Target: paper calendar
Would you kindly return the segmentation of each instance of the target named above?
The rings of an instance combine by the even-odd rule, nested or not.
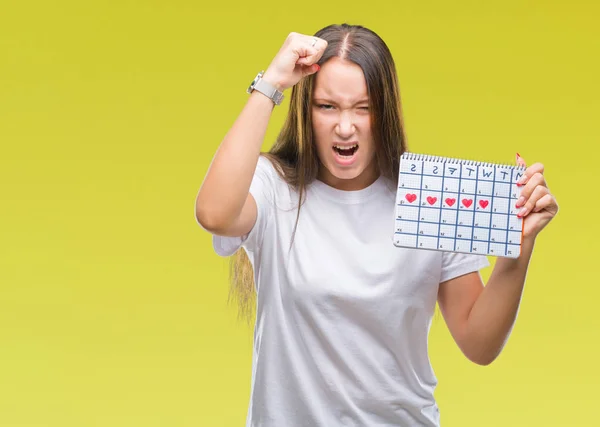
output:
[[[520,195],[520,188],[515,184],[525,171],[525,167],[506,165],[412,153],[404,153],[401,158],[396,203],[395,227],[393,240],[395,246],[516,258],[520,253],[523,219],[517,217],[516,201]]]

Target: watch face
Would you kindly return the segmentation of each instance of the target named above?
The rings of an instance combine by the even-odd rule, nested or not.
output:
[[[254,88],[256,84],[262,76],[263,74],[262,70],[261,73],[260,71],[252,82],[247,91],[249,93],[251,93]]]

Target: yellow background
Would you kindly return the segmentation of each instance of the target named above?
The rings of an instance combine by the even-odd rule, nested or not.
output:
[[[599,368],[598,196],[596,174],[598,149],[600,10],[597,2],[571,1],[287,2],[111,1],[61,1],[4,1],[0,21],[0,427],[243,426],[249,398],[252,333],[227,305],[227,260],[214,255],[209,236],[195,223],[193,202],[215,150],[246,101],[245,90],[258,71],[266,68],[290,31],[311,34],[331,23],[361,23],[378,32],[391,48],[398,68],[410,150],[512,164],[516,150],[529,162],[544,162],[548,184],[562,206],[559,215],[538,238],[516,327],[501,357],[487,368],[469,363],[453,342],[438,311],[430,335],[432,363],[440,383],[436,393],[444,427],[493,426],[598,426]],[[275,110],[264,148],[269,148],[287,112],[287,103]]]

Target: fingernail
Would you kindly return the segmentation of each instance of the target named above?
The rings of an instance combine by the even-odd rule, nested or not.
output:
[[[519,217],[523,217],[527,212],[527,208],[523,208],[517,215]]]
[[[520,207],[525,203],[525,197],[521,196],[516,203],[515,207],[519,208]]]
[[[320,66],[317,64],[315,64],[317,68],[317,72],[318,71],[320,70]]]
[[[528,177],[526,175],[522,175],[522,177],[517,181],[517,185],[521,185],[525,184],[526,180],[527,182]]]

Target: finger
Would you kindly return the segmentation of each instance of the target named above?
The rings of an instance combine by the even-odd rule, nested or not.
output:
[[[316,39],[317,40],[315,44],[313,46],[314,49],[316,49],[316,53],[308,57],[312,62],[313,63],[317,63],[321,58],[325,52],[326,49],[329,43],[325,40],[317,37],[313,37],[312,39]],[[311,39],[311,44],[313,43]]]
[[[548,188],[540,185],[535,188],[535,189],[529,198],[528,198],[523,207],[517,214],[518,217],[523,217],[530,213],[535,207],[538,201],[547,195],[549,192]]]
[[[543,196],[536,202],[535,206],[532,211],[533,212],[539,212],[552,206],[557,206],[556,203],[555,198],[549,193]]]
[[[539,163],[535,163],[526,169],[522,177],[518,180],[516,184],[519,186],[523,185],[527,183],[529,179],[537,173],[543,174],[544,172],[544,166],[543,164],[538,162]]]
[[[305,65],[309,66],[316,63],[315,58],[318,53],[317,49],[308,45],[309,46],[300,46],[296,51],[299,57],[295,64],[301,65]]]
[[[322,56],[328,44],[326,40],[316,37],[312,36],[303,38],[302,43],[307,46],[308,46],[306,55],[300,60],[302,60],[299,64],[307,65],[311,65],[317,63]]]
[[[318,70],[319,72],[320,66],[317,64],[313,64],[309,66],[301,65],[301,70],[304,77],[308,76],[317,72]]]
[[[320,46],[327,43],[324,39],[319,38],[315,36],[308,36],[304,39],[308,44],[318,50]]]
[[[518,152],[516,154],[516,162],[518,166],[521,166],[526,167],[526,163],[524,159],[522,158]]]
[[[516,207],[520,207],[524,205],[531,197],[536,188],[541,186],[547,188],[544,176],[540,173],[536,173],[529,179],[526,185],[522,188],[520,192],[520,196],[516,203]]]

